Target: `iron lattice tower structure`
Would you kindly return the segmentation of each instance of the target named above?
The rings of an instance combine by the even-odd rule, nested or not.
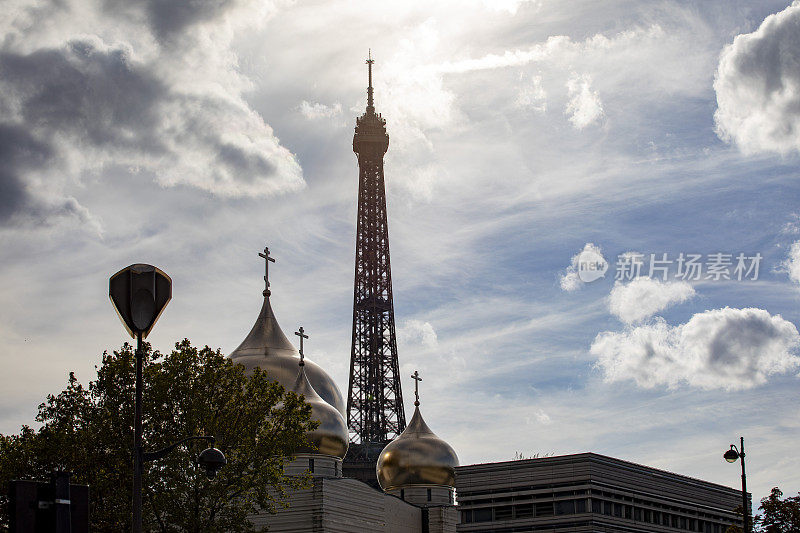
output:
[[[372,82],[372,58],[367,59],[369,78],[366,113],[357,118],[352,150],[358,155],[359,181],[352,338],[347,410],[351,441],[351,461],[373,462],[383,445],[402,432],[406,424],[399,372],[392,291],[383,159],[388,147],[389,137],[386,132],[386,120],[375,113]]]

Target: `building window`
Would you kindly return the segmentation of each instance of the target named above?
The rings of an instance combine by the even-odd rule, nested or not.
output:
[[[500,507],[495,507],[494,511],[495,515],[494,517],[495,521],[510,520],[512,519],[512,515],[513,507],[511,506],[502,506]]]
[[[472,511],[470,510],[461,511],[462,523],[472,523]]]
[[[454,493],[451,489],[449,492],[449,502],[450,504],[454,504]]]
[[[602,501],[594,498],[591,501],[591,505],[592,513],[601,514],[602,512]]]
[[[553,502],[541,502],[535,504],[535,513],[536,517],[546,517],[554,515],[554,507]]]
[[[575,501],[575,512],[578,513],[585,513],[587,508],[586,501],[586,499],[580,499]]]
[[[555,515],[575,514],[575,502],[572,500],[568,500],[566,501],[559,501],[555,502]]]
[[[401,500],[403,500],[404,502],[405,498],[404,489],[401,489],[400,494]]]
[[[516,505],[514,510],[515,514],[515,518],[519,519],[528,518],[533,518],[533,504],[523,504],[521,505]]]
[[[427,490],[427,500],[429,503],[432,499],[432,490],[433,489],[429,488]]]
[[[492,508],[483,508],[481,509],[475,509],[473,512],[473,522],[488,522],[492,521]]]
[[[310,473],[314,473],[314,460],[313,458],[309,458],[308,461],[308,468],[310,472]]]

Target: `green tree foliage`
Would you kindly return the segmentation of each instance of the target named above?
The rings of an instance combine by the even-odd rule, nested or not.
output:
[[[734,513],[738,516],[737,524],[733,524],[729,526],[725,529],[725,533],[743,533],[743,529],[740,525],[743,521],[743,508],[740,504],[733,509]]]
[[[783,493],[777,486],[771,490],[770,495],[762,499],[758,509],[763,513],[755,517],[755,530],[759,533],[795,533],[800,531],[800,495],[782,499]]]
[[[209,348],[197,349],[184,339],[168,356],[153,351],[146,345],[143,412],[145,450],[154,451],[190,435],[215,435],[217,447],[224,452],[229,462],[212,481],[193,462],[204,445],[202,441],[175,449],[169,456],[145,465],[144,488],[144,530],[165,533],[252,532],[246,516],[260,510],[272,511],[284,504],[287,491],[305,484],[308,480],[283,475],[282,461],[304,442],[305,434],[317,423],[310,421],[310,408],[300,396],[287,392],[258,369],[251,377],[219,352]],[[126,343],[118,352],[104,354],[96,379],[85,388],[71,372],[66,388],[57,395],[51,395],[40,405],[37,419],[39,430],[24,425],[17,435],[0,435],[0,489],[4,499],[10,479],[48,479],[52,470],[61,469],[73,472],[73,483],[90,484],[92,531],[115,533],[130,530],[134,401],[134,350]],[[7,529],[6,505],[0,505],[0,529]]]

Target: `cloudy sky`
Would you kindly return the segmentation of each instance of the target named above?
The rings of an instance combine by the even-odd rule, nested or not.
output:
[[[0,24],[0,348],[0,432],[13,432],[33,418],[39,401],[62,388],[69,370],[88,382],[104,350],[118,347],[126,338],[107,297],[107,277],[132,262],[151,262],[173,276],[174,297],[150,339],[162,351],[183,337],[231,352],[245,336],[260,309],[263,264],[256,254],[267,244],[278,261],[271,270],[275,310],[287,333],[302,323],[311,335],[307,351],[347,389],[358,166],[351,146],[354,121],[365,107],[367,48],[374,55],[376,108],[386,117],[390,140],[386,171],[399,354],[406,391],[414,369],[423,374],[423,406],[429,425],[456,448],[463,464],[543,453],[598,452],[737,487],[739,473],[720,456],[739,435],[747,437],[750,486],[758,499],[778,484],[787,494],[800,491],[800,466],[795,459],[800,422],[800,335],[795,325],[800,318],[800,1],[620,1],[296,2],[276,0],[61,0],[8,0]],[[607,268],[601,278],[587,282],[586,257]]]

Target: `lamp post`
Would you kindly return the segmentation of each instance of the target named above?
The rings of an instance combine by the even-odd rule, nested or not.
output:
[[[218,470],[227,463],[222,452],[214,448],[214,436],[201,436],[189,437],[157,451],[149,453],[144,452],[142,442],[143,430],[142,415],[143,363],[143,340],[150,332],[172,296],[172,285],[170,277],[154,266],[145,264],[135,264],[120,270],[109,279],[109,296],[115,309],[129,334],[137,339],[137,346],[135,354],[135,409],[134,432],[134,470],[132,508],[132,533],[142,533],[142,482],[143,464],[163,457],[180,445],[192,440],[204,440],[210,442],[210,447],[199,454],[197,463],[205,469],[209,478],[213,478]]]
[[[741,468],[742,472],[741,476],[742,486],[742,513],[743,517],[744,533],[751,533],[750,520],[750,516],[748,502],[746,485],[745,458],[744,439],[740,436],[740,447],[737,449],[735,445],[731,444],[729,449],[723,454],[723,458],[729,463],[733,463],[739,460],[741,464]]]

